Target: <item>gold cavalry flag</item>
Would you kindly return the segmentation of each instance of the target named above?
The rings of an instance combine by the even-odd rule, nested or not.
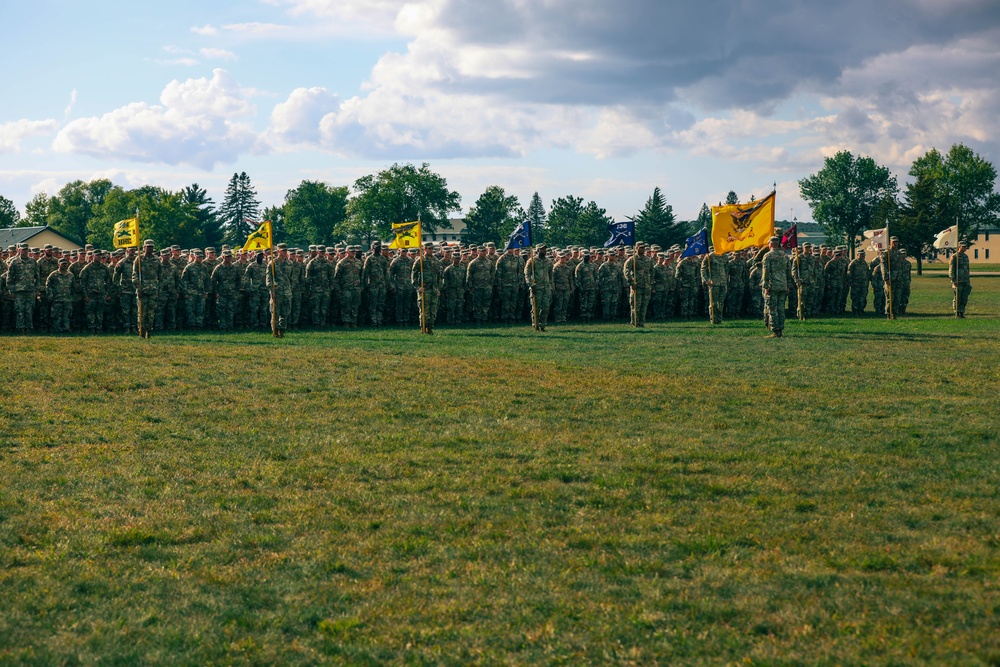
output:
[[[137,217],[123,220],[115,223],[113,230],[113,243],[115,248],[127,248],[138,247],[139,243],[139,222]]]
[[[715,254],[719,255],[748,248],[757,248],[765,246],[774,233],[775,211],[775,194],[773,190],[768,196],[760,200],[744,204],[727,205],[712,207],[713,220],[712,237]]]
[[[258,251],[271,249],[273,240],[272,231],[272,225],[270,221],[265,221],[254,231],[249,235],[242,251]]]
[[[421,244],[422,234],[420,220],[411,222],[395,223],[392,224],[392,230],[395,235],[395,238],[388,247],[391,249],[410,248],[419,248]]]

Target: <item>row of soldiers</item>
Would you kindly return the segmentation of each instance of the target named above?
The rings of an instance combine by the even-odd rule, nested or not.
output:
[[[224,246],[218,256],[213,248],[184,250],[175,245],[156,252],[153,240],[146,240],[138,257],[135,248],[110,252],[90,247],[67,252],[54,247],[29,248],[24,244],[7,249],[0,264],[0,288],[3,329],[21,332],[53,331],[125,332],[211,328],[271,329],[272,300],[278,300],[280,328],[347,326],[415,325],[420,319],[421,294],[432,289],[436,309],[422,318],[426,329],[439,322],[451,325],[527,322],[543,328],[550,317],[556,322],[630,319],[637,327],[652,319],[709,317],[713,322],[742,317],[764,318],[765,306],[761,283],[764,248],[733,253],[684,256],[679,245],[667,249],[639,242],[634,247],[596,248],[573,247],[499,250],[491,243],[476,245],[429,243],[422,249],[386,250],[376,241],[366,254],[359,245],[311,246],[305,251],[279,244],[275,258]],[[844,314],[849,294],[853,313],[864,313],[871,286],[876,313],[887,313],[883,275],[890,270],[895,283],[893,313],[905,313],[909,292],[910,263],[896,247],[868,262],[862,250],[852,262],[846,261],[846,248],[805,245],[790,256],[796,289],[788,290],[787,311],[807,317]]]

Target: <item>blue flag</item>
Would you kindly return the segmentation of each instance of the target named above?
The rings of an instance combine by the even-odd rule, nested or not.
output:
[[[531,223],[528,219],[519,224],[510,235],[504,250],[515,249],[530,248],[532,244]]]
[[[629,246],[634,245],[635,239],[635,228],[633,220],[624,222],[616,222],[608,224],[607,228],[610,238],[605,242],[604,247],[625,246]]]
[[[685,249],[681,255],[681,258],[700,255],[708,253],[708,236],[707,229],[703,227],[699,232],[687,239]]]

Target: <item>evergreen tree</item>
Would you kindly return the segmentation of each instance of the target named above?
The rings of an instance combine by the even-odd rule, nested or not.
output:
[[[21,218],[20,213],[12,201],[0,195],[0,228],[7,228],[17,226]]]
[[[740,200],[736,192],[731,190],[726,197],[725,204],[728,205],[738,204]]]
[[[573,243],[572,240],[575,236],[579,218],[583,210],[583,199],[571,195],[553,200],[551,209],[548,214],[545,226],[545,242],[553,245],[561,246]]]
[[[215,209],[214,201],[208,197],[206,189],[202,188],[195,182],[181,191],[182,200],[185,206],[189,207],[203,238],[204,247],[214,247],[218,250],[224,238],[225,234]]]
[[[643,240],[651,244],[658,244],[664,248],[683,243],[688,233],[688,226],[682,222],[677,222],[671,205],[667,204],[659,187],[656,187],[644,207],[633,219],[635,223],[637,239]]]
[[[535,192],[532,197],[526,215],[526,219],[531,222],[532,238],[533,243],[540,243],[544,240],[547,221],[547,217],[544,204],[538,192]]]
[[[257,194],[246,172],[234,174],[227,187],[224,200],[220,209],[219,213],[225,232],[225,240],[235,246],[242,246],[250,232],[254,230],[259,222],[260,210],[260,202],[257,198]]]
[[[525,213],[515,195],[508,196],[500,186],[489,186],[469,211],[466,220],[466,240],[471,243],[484,243],[490,241],[503,243],[519,222],[524,219]]]
[[[704,227],[707,230],[711,231],[713,219],[711,209],[706,203],[703,203],[695,223],[696,227],[695,231],[697,231]]]

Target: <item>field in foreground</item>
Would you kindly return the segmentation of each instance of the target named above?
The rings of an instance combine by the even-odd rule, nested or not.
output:
[[[302,333],[277,342],[262,335],[177,335],[144,340],[118,338],[0,338],[0,663],[216,664],[221,663],[482,664],[870,663],[1000,664],[1000,507],[997,390],[1000,385],[1000,278],[977,280],[967,321],[948,318],[947,281],[930,275],[915,281],[910,317],[891,323],[873,318],[790,322],[784,340],[766,340],[758,323],[669,322],[635,332],[622,325],[553,327],[541,337],[524,328],[441,330],[432,338],[402,330]]]

